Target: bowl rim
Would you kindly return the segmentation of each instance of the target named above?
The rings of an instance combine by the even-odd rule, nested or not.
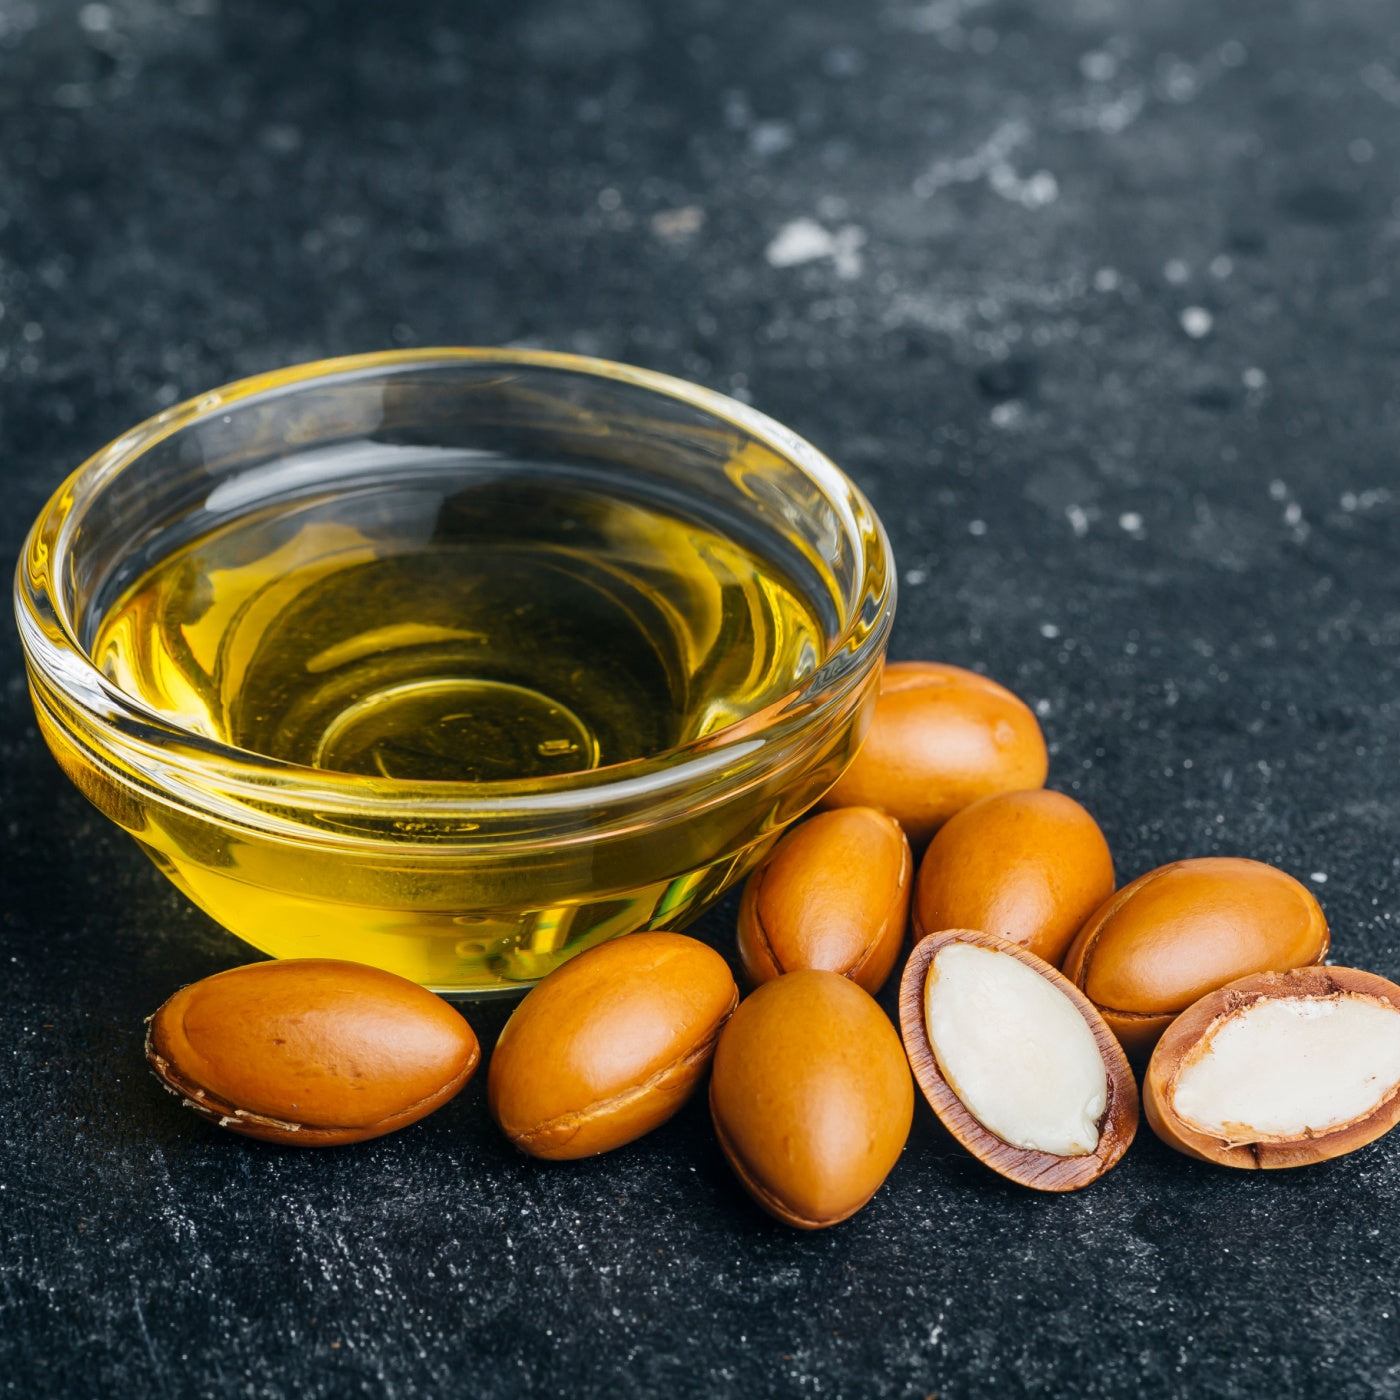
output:
[[[248,822],[245,803],[360,815],[413,812],[431,819],[476,815],[495,818],[549,811],[560,813],[661,797],[768,753],[776,757],[821,714],[829,713],[859,685],[883,653],[893,618],[898,584],[888,534],[860,488],[819,449],[769,416],[718,392],[660,372],[592,357],[546,350],[484,347],[424,347],[319,359],[249,376],[191,397],[140,422],[87,458],[52,492],[28,532],[15,570],[14,607],[32,684],[37,678],[113,749],[132,758],[144,788],[153,782],[168,800],[184,790],[184,806],[204,812],[223,805],[208,789],[208,774],[217,773],[219,791],[241,800],[225,819]],[[121,472],[159,442],[234,405],[388,371],[488,363],[547,369],[620,382],[696,408],[766,445],[814,481],[840,518],[843,535],[857,554],[857,575],[867,586],[816,671],[767,707],[722,729],[659,753],[549,778],[491,782],[385,779],[294,763],[190,732],[113,684],[96,666],[79,640],[55,577],[85,506]],[[883,564],[873,596],[869,594],[873,560]]]

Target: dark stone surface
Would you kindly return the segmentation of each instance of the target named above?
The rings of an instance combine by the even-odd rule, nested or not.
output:
[[[1100,816],[1125,878],[1183,854],[1246,853],[1311,879],[1333,922],[1336,960],[1400,974],[1397,644],[1400,640],[1397,297],[1400,17],[1390,0],[945,0],[810,4],[556,0],[481,5],[268,0],[0,0],[0,445],[7,557],[51,489],[88,451],[173,399],[267,366],[391,344],[518,343],[585,350],[674,372],[746,396],[832,452],[883,509],[906,580],[892,650],[985,668],[1036,703],[1053,744],[1052,779]],[[992,1395],[1370,1396],[1400,1394],[1400,1138],[1311,1170],[1253,1178],[1183,1160],[1144,1133],[1118,1171],[1071,1199],[1044,1199],[1002,1184],[938,1137],[926,1109],[890,1182],[860,1217],[816,1237],[784,1231],[753,1210],[728,1175],[698,1104],[651,1138],[602,1161],[546,1168],[511,1155],[487,1122],[480,1082],[426,1124],[366,1147],[312,1155],[231,1140],[179,1110],[143,1067],[140,1022],[177,984],[247,959],[63,781],[35,735],[12,630],[4,647],[0,976],[0,1393],[19,1396]],[[700,926],[727,949],[733,901]],[[474,1017],[489,1044],[502,1013]]]

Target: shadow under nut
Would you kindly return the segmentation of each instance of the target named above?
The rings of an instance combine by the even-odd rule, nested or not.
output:
[[[671,1117],[694,1091],[711,1060],[717,1036],[738,1001],[738,990],[723,958],[705,944],[680,934],[644,931],[605,943],[570,960],[536,985],[517,1007],[497,1041],[488,1072],[488,1105],[504,1136],[525,1154],[553,1160],[572,1160],[612,1150],[649,1132]]]

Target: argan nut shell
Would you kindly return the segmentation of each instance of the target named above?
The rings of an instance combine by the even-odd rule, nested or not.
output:
[[[886,665],[871,727],[858,756],[822,801],[822,807],[872,806],[899,820],[915,849],[920,849],[949,817],[978,799],[999,792],[1042,787],[1048,770],[1048,752],[1034,713],[1009,690],[983,676],[955,666],[929,662],[901,662]]]
[[[1241,978],[1203,997],[1174,1020],[1154,1049],[1143,1084],[1144,1111],[1152,1130],[1164,1143],[1187,1155],[1226,1166],[1247,1169],[1275,1169],[1309,1165],[1350,1153],[1382,1136],[1400,1121],[1400,1089],[1393,1093],[1365,1117],[1322,1133],[1290,1141],[1279,1140],[1234,1144],[1187,1124],[1172,1108],[1174,1085],[1195,1046],[1224,1019],[1263,999],[1286,997],[1328,998],[1348,993],[1382,1001],[1400,1010],[1400,986],[1369,972],[1334,966],[1316,966],[1280,973],[1266,972]]]
[[[911,887],[912,859],[908,841],[896,820],[872,808],[854,807],[823,812],[786,833],[747,881],[739,908],[737,945],[744,974],[754,986],[797,969],[812,968],[838,972],[873,994],[879,990],[892,970],[904,939]]]
[[[1139,1097],[1136,1082],[1121,1046],[1088,999],[1049,964],[1020,945],[981,930],[951,929],[932,933],[917,943],[906,965],[900,988],[900,1019],[905,1048],[917,1082],[939,1121],[962,1146],[995,1172],[1021,1185],[1046,1192],[1066,1192],[1086,1187],[1115,1165],[1132,1143],[1139,1123]],[[1010,955],[1055,985],[1073,1004],[1089,1026],[1102,1057],[1107,1078],[1108,1096],[1094,1153],[1083,1156],[1065,1156],[1014,1146],[991,1132],[969,1112],[941,1072],[928,1036],[924,1008],[925,989],[932,960],[941,949],[953,943],[967,943]]]
[[[1094,1003],[1130,1055],[1144,1059],[1175,1017],[1201,997],[1240,977],[1264,971],[1280,972],[1321,962],[1330,946],[1327,922],[1314,896],[1294,878],[1270,865],[1242,858],[1212,857],[1179,861],[1151,871],[1121,889],[1090,917],[1064,956],[1063,971]]]
[[[988,796],[953,815],[934,837],[921,862],[915,887],[913,920],[916,940],[935,930],[975,927],[1001,936],[1057,966],[1082,924],[1114,891],[1113,861],[1108,844],[1093,817],[1074,799],[1054,791],[1037,789]]]
[[[146,1055],[158,1078],[192,1110],[230,1130],[267,1141],[303,1146],[339,1145],[381,1136],[425,1117],[460,1092],[480,1062],[477,1038],[464,1018],[444,1000],[408,979],[361,964],[336,960],[298,959],[257,963],[213,975],[181,989],[158,1009],[148,1024]]]
[[[638,932],[585,951],[550,973],[525,996],[501,1032],[488,1071],[488,1106],[498,1125],[515,1147],[533,1156],[555,1160],[582,1158],[615,1149],[649,1132],[672,1116],[695,1089],[711,1058],[718,1033],[739,1000],[737,986],[722,956],[693,938],[669,932]]]
[[[901,1154],[912,1122],[913,1086],[900,1041],[884,1012],[864,990],[838,973],[801,969],[764,984],[743,1001],[719,1037],[710,1088],[711,1115],[722,1150],[745,1189],[761,1207],[786,1224],[810,1230],[832,1226],[856,1213],[877,1191]]]

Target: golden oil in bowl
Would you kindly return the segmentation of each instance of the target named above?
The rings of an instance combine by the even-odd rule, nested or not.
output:
[[[822,620],[778,565],[737,540],[639,497],[529,467],[463,483],[435,469],[416,475],[412,447],[398,449],[389,482],[253,513],[195,537],[140,576],[102,618],[91,652],[96,665],[120,688],[191,733],[292,763],[392,779],[484,783],[560,775],[651,756],[721,730],[770,703],[814,670],[825,641]]]
[[[377,356],[307,367],[232,386],[143,425],[78,472],[35,527],[16,591],[40,728],[66,771],[95,803],[128,830],[169,877],[226,928],[275,956],[334,956],[377,964],[447,991],[518,989],[586,946],[637,927],[679,927],[739,876],[842,771],[867,722],[894,594],[881,531],[854,489],[805,444],[739,405],[645,372],[532,352],[461,352]]]

